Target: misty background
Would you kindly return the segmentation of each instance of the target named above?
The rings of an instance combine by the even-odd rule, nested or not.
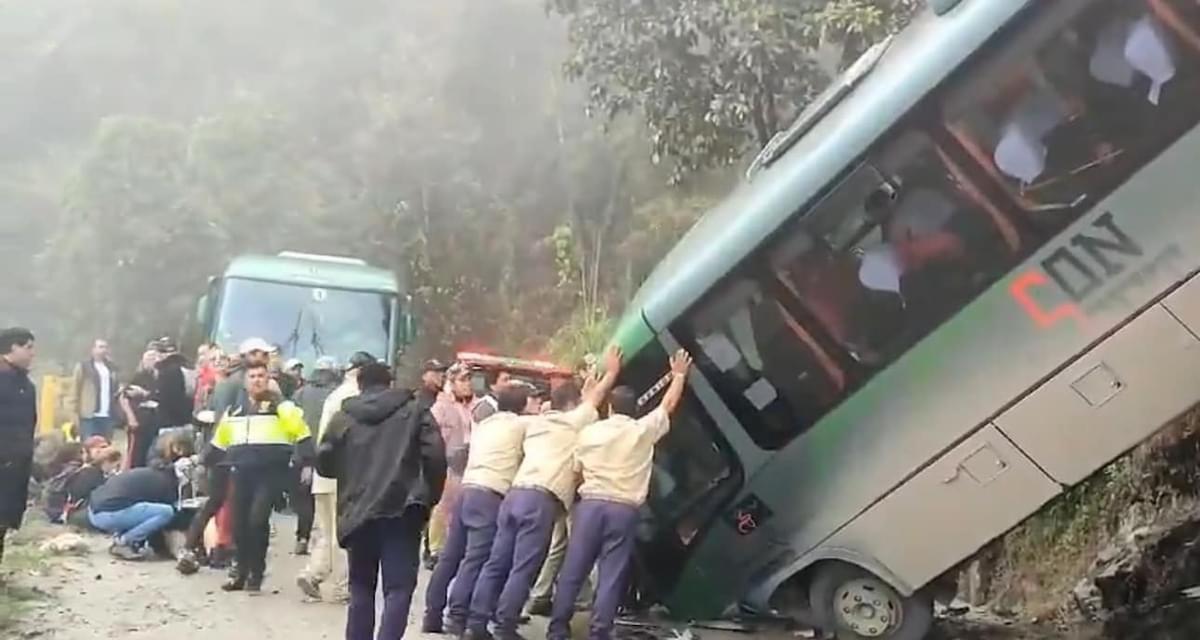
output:
[[[127,364],[153,336],[177,335],[207,281],[239,253],[290,250],[359,257],[407,276],[418,304],[423,354],[480,344],[505,352],[570,359],[598,346],[642,279],[684,231],[736,181],[748,159],[865,46],[898,28],[914,11],[918,0],[627,0],[278,0],[189,2],[181,0],[6,0],[0,14],[0,323],[31,326],[46,357],[67,361],[81,357],[93,337],[107,336]]]

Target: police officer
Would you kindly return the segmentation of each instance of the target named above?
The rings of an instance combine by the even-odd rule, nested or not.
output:
[[[215,453],[234,467],[234,534],[238,560],[236,572],[222,588],[227,591],[260,591],[264,574],[270,529],[269,520],[273,506],[288,485],[293,454],[310,465],[313,456],[310,430],[304,420],[302,409],[289,401],[283,401],[271,390],[269,369],[265,364],[247,364],[245,371],[245,395],[242,404],[229,409],[216,427],[212,442]]]

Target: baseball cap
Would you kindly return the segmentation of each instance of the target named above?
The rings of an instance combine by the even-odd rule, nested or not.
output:
[[[156,341],[156,349],[160,354],[167,355],[172,355],[178,353],[179,349],[172,339],[168,337],[163,337]]]
[[[330,356],[322,356],[316,360],[314,367],[314,371],[334,371],[338,368],[336,359]]]
[[[450,366],[436,359],[431,359],[426,361],[425,361],[422,367],[422,372],[428,372],[432,371],[439,372],[446,372]]]
[[[348,370],[357,370],[368,364],[377,362],[377,359],[368,352],[360,351],[353,354],[350,358],[348,364]]]
[[[272,346],[264,340],[260,338],[249,338],[241,343],[238,350],[240,355],[246,355],[253,352],[258,351],[265,353],[272,353],[274,350]]]
[[[299,359],[295,358],[291,358],[285,362],[284,369],[289,371],[298,368],[303,368],[303,362]]]

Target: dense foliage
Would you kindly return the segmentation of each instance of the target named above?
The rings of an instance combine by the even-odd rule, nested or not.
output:
[[[845,61],[861,52],[866,45],[899,28],[919,4],[914,0],[650,0],[627,2],[600,0],[551,0],[552,9],[567,17],[572,51],[566,66],[567,73],[588,83],[590,109],[608,119],[631,111],[643,117],[652,134],[654,160],[672,159],[676,180],[697,169],[728,166],[761,147],[822,87]]]
[[[285,0],[186,2],[182,0],[12,0],[0,8],[0,266],[0,323],[31,323],[60,354],[79,352],[92,335],[110,335],[128,356],[149,336],[176,331],[207,280],[234,254],[288,249],[357,256],[409,274],[422,307],[427,352],[469,341],[527,353],[551,346],[561,355],[581,351],[604,337],[608,314],[624,301],[665,250],[729,184],[728,174],[694,171],[730,164],[765,140],[823,82],[815,51],[829,36],[852,47],[895,25],[888,3],[846,0],[810,5],[789,0],[725,0],[721,2],[556,2],[548,17],[540,0],[446,0],[435,2]],[[665,155],[689,170],[687,182],[674,166],[656,166]],[[604,111],[604,119],[587,118],[588,106]]]

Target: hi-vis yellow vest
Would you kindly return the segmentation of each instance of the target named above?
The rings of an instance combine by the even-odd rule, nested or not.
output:
[[[244,414],[241,408],[231,408],[222,418],[215,429],[212,441],[213,447],[228,452],[229,462],[235,464],[254,462],[270,462],[289,459],[294,445],[311,437],[311,432],[304,419],[303,411],[292,402],[286,401],[278,404],[267,402],[259,404],[252,413]]]

